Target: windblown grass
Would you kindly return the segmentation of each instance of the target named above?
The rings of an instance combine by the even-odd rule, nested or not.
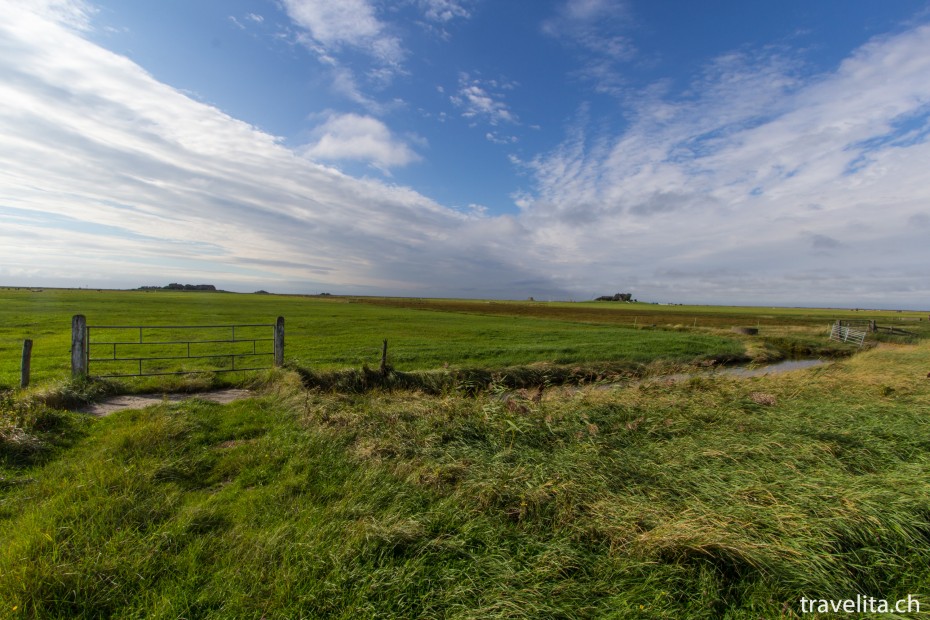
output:
[[[930,344],[883,347],[827,367],[752,380],[707,375],[677,382],[656,378],[629,385],[514,390],[500,384],[471,398],[461,391],[307,390],[296,372],[269,377],[259,397],[225,406],[198,401],[160,405],[87,423],[70,446],[52,447],[43,460],[5,463],[3,475],[18,481],[0,489],[0,607],[3,613],[45,618],[196,617],[715,618],[797,617],[802,597],[843,599],[859,594],[894,600],[912,594],[930,608],[930,385]]]

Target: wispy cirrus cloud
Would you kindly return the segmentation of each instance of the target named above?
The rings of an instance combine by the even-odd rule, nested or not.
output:
[[[618,290],[633,290],[639,299],[774,304],[817,303],[925,306],[930,294],[927,203],[926,162],[930,160],[930,26],[920,25],[869,41],[831,71],[807,76],[799,58],[771,49],[720,55],[693,78],[691,89],[673,94],[661,81],[622,100],[627,124],[610,132],[591,110],[582,110],[558,148],[519,159],[531,184],[518,194],[519,214],[494,216],[476,207],[465,213],[443,206],[408,187],[348,175],[315,161],[278,139],[157,81],[132,61],[92,44],[64,18],[24,3],[6,2],[0,37],[0,278],[5,283],[124,285],[199,280],[238,290],[315,291],[518,297],[549,295],[580,298]],[[338,162],[349,157],[387,168],[415,160],[416,139],[398,135],[373,115],[333,112],[322,121],[310,147]],[[507,104],[508,84],[464,76],[459,84],[460,106],[490,139],[504,139],[503,128],[520,122]]]
[[[387,25],[377,17],[375,6],[367,0],[281,0],[289,18],[307,34],[302,40],[312,49],[325,58],[347,47],[353,48],[369,55],[386,66],[400,66],[406,54],[398,37],[390,33]]]
[[[397,75],[405,73],[404,63],[408,55],[402,41],[388,22],[379,18],[376,4],[368,0],[282,0],[282,5],[288,17],[297,29],[297,41],[314,54],[323,65],[328,66],[331,73],[333,91],[373,113],[381,113],[385,106],[371,94],[379,92],[391,84]],[[348,62],[346,56],[369,58],[367,66],[357,60]]]
[[[229,21],[241,30],[247,30],[248,26],[245,22],[259,26],[264,24],[265,20],[264,16],[254,13],[247,13],[240,19],[233,15],[228,16]]]
[[[27,9],[33,15],[56,22],[79,31],[88,31],[91,27],[91,20],[97,9],[85,0],[8,0],[11,7],[16,8]]]
[[[616,60],[629,60],[635,55],[636,50],[629,37],[617,34],[617,30],[626,29],[631,22],[631,10],[626,0],[566,0],[559,10],[557,16],[544,22],[543,29],[546,33],[566,40],[600,56]]]
[[[628,100],[631,124],[619,135],[592,131],[582,118],[562,146],[529,163],[538,183],[533,197],[520,196],[525,221],[536,240],[564,262],[642,265],[637,278],[657,293],[688,290],[695,299],[701,290],[731,297],[738,290],[749,300],[777,303],[808,277],[821,296],[880,300],[913,270],[914,257],[930,258],[913,226],[930,194],[920,171],[930,154],[930,26],[924,25],[897,35],[877,38],[855,52],[831,73],[804,77],[801,63],[773,49],[755,54],[729,54],[714,60],[684,95],[672,95],[659,86]],[[686,263],[707,277],[665,284],[668,275]],[[814,283],[813,273],[834,275],[833,284]]]
[[[532,280],[522,268],[507,266],[486,247],[476,248],[481,236],[463,231],[473,217],[444,207],[408,188],[368,179],[356,179],[302,157],[275,138],[159,82],[129,60],[98,47],[62,25],[25,9],[14,9],[0,25],[0,96],[5,101],[0,113],[0,277],[6,283],[77,284],[131,286],[164,281],[203,280],[234,289],[264,288],[281,291],[389,292],[399,290],[457,293],[487,286],[505,291],[507,279]],[[337,157],[366,157],[390,166],[414,158],[375,118],[335,114],[324,125],[316,150]],[[339,138],[326,143],[325,135]]]
[[[593,83],[598,91],[615,94],[622,93],[625,82],[618,66],[633,60],[637,55],[637,49],[631,37],[624,33],[631,29],[633,22],[632,13],[627,0],[564,0],[554,15],[542,23],[542,32],[559,40],[579,54],[582,66],[576,73],[580,77]]]
[[[337,67],[344,73],[349,70],[341,58],[347,50],[370,57],[376,65],[363,74],[378,87],[390,83],[396,75],[406,73],[405,63],[410,55],[400,35],[402,28],[385,17],[382,5],[374,0],[280,0],[291,22],[299,29],[298,39],[324,63]],[[456,19],[467,19],[471,17],[469,8],[475,0],[407,0],[422,16],[425,24],[437,24],[441,27]]]

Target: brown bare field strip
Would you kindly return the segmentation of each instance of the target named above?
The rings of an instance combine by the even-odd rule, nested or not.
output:
[[[482,301],[442,299],[390,298],[354,298],[353,301],[381,306],[430,311],[502,316],[513,316],[589,323],[649,326],[648,325],[725,328],[743,325],[786,326],[825,326],[837,318],[872,319],[885,323],[906,319],[915,320],[920,318],[917,312],[899,313],[885,310],[865,311],[836,309],[700,306],[664,306],[642,303],[623,303],[603,302],[599,303]]]

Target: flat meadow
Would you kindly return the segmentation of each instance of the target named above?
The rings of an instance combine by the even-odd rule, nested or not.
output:
[[[215,325],[273,323],[279,315],[286,319],[285,359],[301,367],[328,370],[379,364],[384,340],[389,340],[389,359],[395,369],[409,371],[452,367],[497,368],[543,362],[566,365],[605,362],[647,364],[654,361],[687,362],[703,359],[776,359],[785,355],[830,355],[844,351],[825,342],[828,326],[835,318],[874,319],[883,324],[926,330],[923,313],[907,312],[692,306],[662,306],[647,304],[513,302],[239,294],[215,292],[135,291],[104,291],[73,289],[0,289],[0,387],[18,385],[23,339],[33,339],[32,377],[37,382],[66,377],[70,371],[71,317],[79,313],[87,317],[88,325]],[[758,327],[762,338],[741,339],[729,329],[739,326]]]
[[[0,292],[0,417],[0,617],[46,618],[800,618],[803,598],[843,601],[860,595],[893,602],[911,596],[930,611],[930,345],[925,314],[829,310],[237,295],[217,293],[54,291]],[[285,367],[225,377],[108,382],[68,380],[69,321],[76,312],[99,324],[204,324],[286,321]],[[196,398],[98,417],[74,412],[69,404],[120,391],[211,388],[220,385],[248,387],[252,396],[224,406]],[[826,356],[830,363],[795,372],[742,378],[708,370],[729,361],[769,360],[800,353]],[[836,318],[867,319],[913,332],[914,336],[872,336],[864,349],[827,342],[826,326]],[[16,390],[22,338],[35,339],[35,386]],[[389,340],[389,369],[378,371],[383,338]],[[758,328],[757,336],[734,333],[740,326]]]
[[[66,376],[70,371],[71,317],[83,313],[89,325],[223,325],[237,323],[273,323],[278,315],[286,319],[285,359],[303,367],[326,370],[380,364],[383,340],[388,339],[391,365],[400,370],[420,370],[453,366],[495,368],[545,361],[560,364],[607,361],[645,363],[657,359],[686,361],[705,356],[741,354],[743,348],[736,339],[706,334],[638,330],[605,322],[580,322],[575,319],[424,310],[412,307],[373,304],[364,298],[249,295],[227,293],[57,290],[0,290],[0,385],[18,382],[22,340],[33,338],[33,374],[37,381]]]

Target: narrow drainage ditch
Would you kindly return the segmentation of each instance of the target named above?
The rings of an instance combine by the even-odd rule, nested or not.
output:
[[[833,360],[814,359],[798,359],[794,360],[786,360],[769,364],[728,366],[690,372],[665,375],[659,375],[652,377],[647,377],[643,380],[681,381],[704,376],[731,376],[739,378],[748,378],[781,374],[792,371],[829,365]]]

